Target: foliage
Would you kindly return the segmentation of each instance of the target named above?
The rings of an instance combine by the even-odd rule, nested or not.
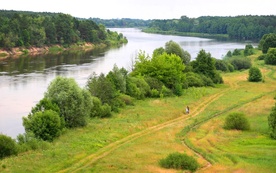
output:
[[[175,91],[177,90],[175,89],[185,81],[185,77],[183,73],[185,66],[179,56],[178,56],[174,54],[170,54],[164,53],[160,55],[154,55],[151,59],[142,52],[140,52],[138,56],[138,58],[135,64],[134,69],[132,73],[133,76],[141,75],[142,76],[156,78],[157,80],[162,82],[166,87]]]
[[[275,106],[274,105],[268,117],[268,122],[270,133],[271,138],[276,139],[276,103]]]
[[[234,49],[233,54],[232,52],[232,56],[237,56],[241,55],[241,50],[239,49]]]
[[[188,87],[200,87],[204,86],[204,82],[200,75],[196,73],[190,72],[189,71],[186,75],[186,80],[188,84]]]
[[[257,57],[259,58],[256,59],[260,60],[264,60],[266,56],[266,54],[263,54]]]
[[[186,51],[185,51],[181,48],[179,44],[171,40],[172,41],[170,41],[165,44],[165,52],[168,54],[174,54],[179,56],[182,60],[184,64],[188,64],[189,63],[191,59],[191,55]]]
[[[12,155],[16,155],[18,153],[17,148],[16,142],[10,137],[2,134],[0,134],[0,159],[4,159],[2,158],[7,157]]]
[[[84,94],[81,88],[77,85],[76,81],[72,78],[67,78],[59,76],[58,76],[49,85],[44,97],[50,100],[50,101],[58,106],[60,110],[60,116],[64,118],[65,122],[65,126],[70,128],[75,127],[83,126],[86,125],[86,119],[88,114],[87,111],[91,111],[84,106],[86,106],[84,98]]]
[[[276,65],[276,48],[269,48],[269,49],[264,59],[266,65],[267,64]]]
[[[215,65],[215,60],[212,58],[210,53],[206,53],[205,50],[201,50],[198,54],[195,61],[193,61],[191,65],[192,65],[193,69],[194,72],[199,74],[204,75],[209,78],[215,83],[222,83],[222,77],[217,73]]]
[[[223,60],[215,59],[215,64],[216,70],[219,70],[224,72],[228,72],[229,71],[227,62]]]
[[[137,99],[145,99],[146,97],[150,96],[150,87],[144,79],[145,78],[141,77],[137,76],[139,77],[128,77],[127,80],[127,91],[126,93],[132,97],[136,98]]]
[[[252,65],[250,58],[244,57],[233,57],[229,59],[229,61],[234,68],[236,70],[249,69]]]
[[[276,48],[276,33],[271,33],[263,35],[259,43],[259,47],[265,55],[268,52],[269,48]]]
[[[204,16],[196,18],[190,18],[183,16],[179,19],[156,20],[152,20],[149,24],[148,30],[162,31],[180,33],[196,33],[215,34],[219,34],[223,35],[224,34],[228,35],[230,39],[247,40],[258,40],[265,34],[271,33],[275,33],[275,16],[255,16],[250,15],[246,16],[227,17],[209,16]]]
[[[87,87],[90,92],[92,96],[98,97],[101,101],[103,103],[111,104],[112,98],[113,100],[116,96],[116,93],[115,84],[113,84],[102,72],[98,77],[96,74],[92,74],[92,76],[88,79],[87,86]],[[111,79],[114,80],[115,80],[115,78]],[[120,85],[119,87],[121,87]]]
[[[92,97],[93,105],[93,109],[91,111],[90,116],[91,118],[98,117],[100,118],[109,117],[112,115],[111,112],[111,107],[107,104],[105,104],[103,105],[100,99],[96,97]]]
[[[248,130],[250,129],[250,125],[248,120],[244,114],[243,113],[235,112],[233,113],[231,113],[226,117],[224,125],[224,128],[229,130],[233,129],[240,130]]]
[[[127,72],[124,68],[120,69],[119,69],[115,64],[112,70],[113,71],[110,71],[106,77],[113,85],[114,86],[113,88],[121,93],[126,93],[126,78]]]
[[[200,166],[198,162],[192,157],[187,155],[188,154],[183,154],[179,153],[175,152],[177,153],[173,153],[169,154],[166,158],[160,160],[159,162],[160,166],[168,169],[172,168],[176,169],[189,170],[193,172],[197,170],[199,167]]]
[[[20,152],[25,152],[30,150],[45,149],[49,148],[50,144],[49,142],[41,140],[41,139],[36,138],[34,134],[31,132],[27,132],[29,133],[20,134],[17,136],[17,140],[19,151]]]
[[[257,82],[262,81],[262,75],[260,69],[257,67],[251,67],[249,70],[249,76],[248,81],[253,82]]]
[[[244,56],[249,56],[254,54],[254,49],[252,45],[249,44],[245,46],[244,52]]]
[[[53,139],[59,136],[61,132],[64,127],[63,127],[60,119],[61,119],[57,112],[51,110],[47,110],[43,112],[37,112],[30,117],[27,118],[23,117],[23,124],[25,128],[26,132],[32,132],[35,136],[36,138],[41,139],[47,141],[53,141]]]
[[[78,19],[71,16],[71,15],[59,13],[42,13],[15,11],[10,11],[0,10],[0,47],[8,49],[15,47],[19,47],[23,46],[27,47],[32,46],[40,47],[46,45],[61,44],[67,46],[80,42],[106,43],[107,41],[112,42],[119,43],[126,42],[126,38],[121,34],[111,31],[107,32],[104,26],[96,23],[91,20],[85,19]]]

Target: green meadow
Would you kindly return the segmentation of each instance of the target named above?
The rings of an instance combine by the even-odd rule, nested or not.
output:
[[[264,82],[253,83],[247,81],[248,70],[238,71],[231,73],[222,73],[224,83],[213,87],[191,88],[184,90],[183,96],[148,99],[136,101],[134,106],[128,106],[110,118],[100,119],[90,119],[86,127],[63,131],[62,135],[51,143],[42,143],[39,149],[26,152],[0,160],[0,172],[11,172],[15,173],[28,172],[98,172],[108,173],[123,172],[182,172],[181,170],[165,169],[159,166],[158,162],[169,154],[175,152],[185,153],[193,157],[201,164],[197,172],[262,172],[271,173],[276,172],[276,140],[269,138],[268,123],[267,118],[272,108],[275,104],[276,88],[276,67],[264,65],[263,61],[257,60],[259,53],[251,56],[253,65],[260,68],[264,77]],[[251,128],[249,131],[227,130],[223,128],[225,117],[231,112],[243,112],[249,120]],[[190,108],[190,115],[183,112],[188,104]]]

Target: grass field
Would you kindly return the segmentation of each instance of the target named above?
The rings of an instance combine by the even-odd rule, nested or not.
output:
[[[158,165],[158,161],[173,152],[187,153],[197,159],[201,167],[197,172],[276,172],[276,140],[269,139],[267,117],[275,103],[276,87],[276,75],[274,66],[265,66],[262,61],[255,61],[257,55],[253,55],[252,60],[256,66],[260,67],[265,78],[265,82],[251,83],[247,82],[248,71],[245,71],[223,74],[225,84],[219,85],[214,88],[188,88],[181,97],[174,97],[158,99],[147,99],[143,101],[137,101],[134,106],[128,106],[119,113],[108,119],[91,119],[87,127],[73,130],[67,130],[60,138],[38,150],[32,151],[8,158],[0,161],[0,172],[79,172],[158,172],[181,172],[183,171],[162,168]],[[244,132],[233,130],[223,130],[224,118],[231,112],[243,112],[250,121],[251,130]],[[184,114],[186,104],[190,106],[190,115]]]

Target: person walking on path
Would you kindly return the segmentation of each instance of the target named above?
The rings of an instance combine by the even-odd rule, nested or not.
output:
[[[186,114],[189,114],[189,107],[187,105],[186,110]]]

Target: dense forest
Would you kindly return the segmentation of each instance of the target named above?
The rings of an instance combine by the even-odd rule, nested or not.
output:
[[[208,16],[196,18],[189,18],[183,15],[180,19],[164,20],[154,20],[150,23],[149,28],[156,31],[166,31],[187,32],[201,33],[212,34],[227,34],[230,39],[245,40],[259,40],[265,34],[272,33],[276,33],[276,16],[254,16],[248,15],[250,16],[223,17],[214,17]]]
[[[247,16],[225,17],[206,16],[195,18],[190,18],[183,16],[179,19],[148,20],[126,19],[111,19],[107,20],[101,19],[97,19],[93,18],[92,20],[99,24],[100,23],[108,27],[144,27],[148,28],[143,31],[150,32],[155,32],[179,34],[184,33],[199,33],[215,35],[219,34],[228,36],[230,39],[243,40],[255,40],[259,41],[264,34],[272,33],[276,33],[276,16],[271,15],[269,16],[255,16],[249,15]]]
[[[131,27],[129,28],[136,27],[148,27],[151,21],[151,20],[134,19],[127,18],[117,19],[106,19],[94,18],[90,18],[90,20],[92,20],[98,24],[102,24],[106,26],[107,27]]]
[[[75,18],[70,15],[66,14],[58,13],[37,13],[33,12],[13,11],[0,10],[0,48],[10,49],[10,48],[23,46],[27,47],[32,46],[41,47],[45,45],[60,44],[69,46],[71,44],[79,43],[83,42],[100,43],[110,44],[113,40],[120,41],[126,41],[122,34],[119,34],[106,29],[104,25],[98,25],[94,22],[92,20]]]

